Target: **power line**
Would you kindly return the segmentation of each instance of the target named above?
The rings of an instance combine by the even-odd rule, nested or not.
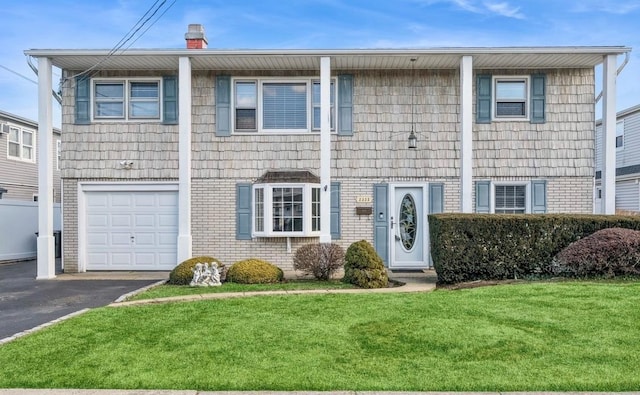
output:
[[[14,74],[26,80],[35,84],[38,84],[38,82],[26,76],[7,67],[3,65],[0,65],[0,68],[4,69],[9,72]]]

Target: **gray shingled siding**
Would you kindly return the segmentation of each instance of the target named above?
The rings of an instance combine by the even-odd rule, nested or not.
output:
[[[354,241],[373,238],[373,220],[371,216],[359,216],[355,214],[356,196],[373,196],[372,184],[382,182],[439,182],[445,184],[445,211],[454,212],[460,209],[459,186],[459,71],[430,71],[416,71],[415,88],[410,71],[354,71],[353,137],[332,136],[332,179],[341,182],[341,244],[345,248]],[[215,73],[195,71],[192,82],[192,230],[194,255],[211,254],[226,263],[253,256],[269,260],[286,269],[291,267],[293,254],[300,245],[317,239],[291,238],[291,252],[287,252],[286,238],[265,238],[239,241],[235,239],[235,186],[237,182],[252,182],[269,170],[306,169],[319,175],[319,135],[233,135],[229,137],[215,137]],[[561,70],[547,72],[547,123],[499,122],[484,125],[474,124],[474,179],[517,180],[547,179],[548,212],[591,212],[591,195],[594,155],[593,126],[593,70]],[[176,179],[178,174],[178,127],[155,123],[145,124],[103,123],[86,126],[73,126],[73,106],[66,106],[64,117],[65,140],[77,147],[74,151],[64,150],[65,204],[65,250],[65,265],[72,270],[78,247],[74,214],[78,179],[130,180],[139,179]],[[415,93],[415,129],[418,135],[418,150],[408,150],[407,144],[412,118],[412,89]],[[124,159],[134,160],[134,170],[118,169],[117,163]],[[526,75],[545,70],[524,70],[492,73]],[[71,89],[65,89],[65,103],[73,103]],[[246,76],[273,75],[262,72],[244,72]],[[315,74],[279,72],[281,76]]]

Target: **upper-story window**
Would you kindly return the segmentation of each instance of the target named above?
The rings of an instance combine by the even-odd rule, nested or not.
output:
[[[528,118],[528,100],[529,94],[528,81],[528,77],[494,77],[495,96],[494,97],[494,113],[496,119],[524,119]]]
[[[22,160],[31,162],[35,162],[35,131],[24,129],[12,126],[10,126],[8,138],[8,157],[12,159]]]
[[[625,125],[624,120],[622,120],[617,122],[616,127],[616,148],[623,148],[624,146],[624,129]]]
[[[156,120],[160,119],[161,109],[161,104],[160,79],[118,79],[116,80],[94,80],[93,85],[93,115],[94,119],[115,120]]]
[[[239,132],[306,132],[320,129],[320,81],[309,79],[278,80],[270,79],[236,79],[234,83],[234,92],[233,96],[234,104],[234,131]],[[335,131],[335,85],[332,81],[330,90],[331,120],[331,129]]]

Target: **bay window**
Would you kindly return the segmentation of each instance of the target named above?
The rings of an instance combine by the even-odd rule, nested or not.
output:
[[[253,189],[253,234],[257,237],[296,237],[317,236],[320,232],[320,186],[316,184],[308,184],[254,184]]]

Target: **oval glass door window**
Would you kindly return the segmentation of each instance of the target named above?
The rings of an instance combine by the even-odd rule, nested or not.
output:
[[[417,210],[415,202],[413,198],[410,194],[406,194],[403,198],[400,206],[399,225],[400,237],[403,248],[407,251],[410,251],[415,245],[417,233]]]

